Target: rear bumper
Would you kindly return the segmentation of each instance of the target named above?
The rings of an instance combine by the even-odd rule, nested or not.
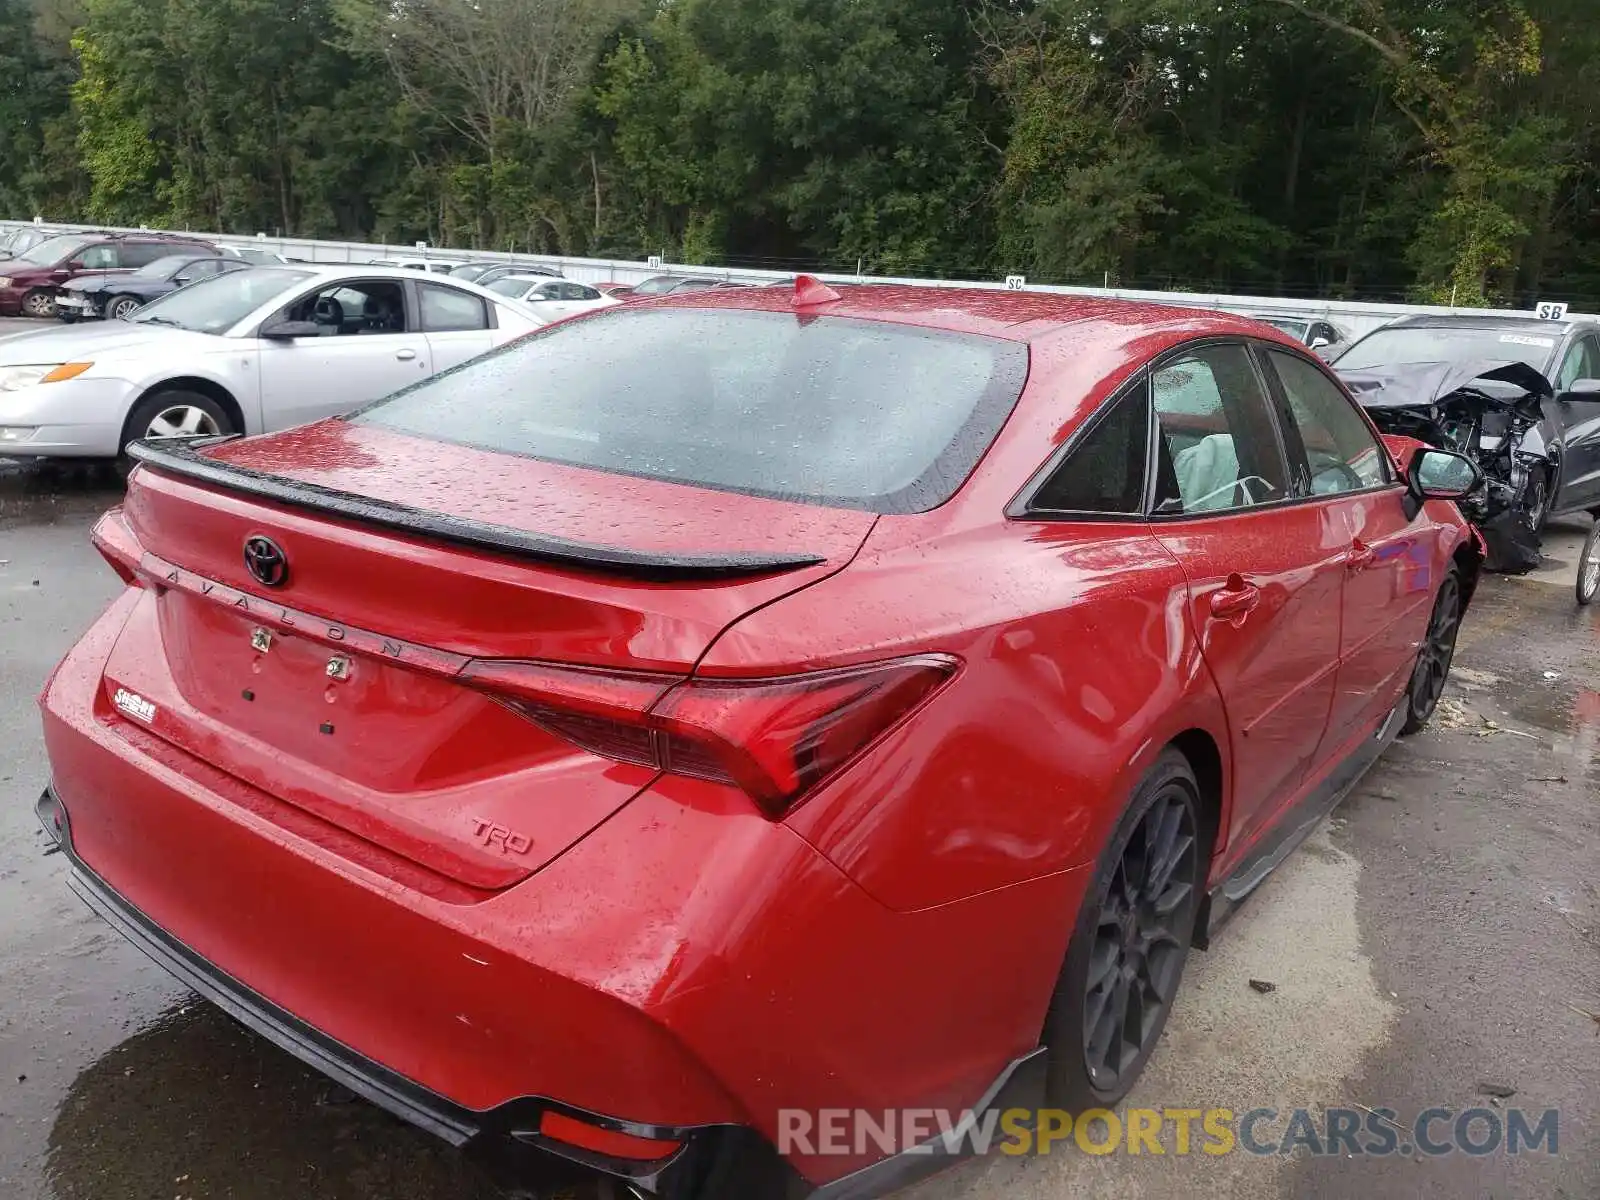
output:
[[[35,805],[39,821],[71,862],[70,887],[107,924],[169,973],[266,1040],[394,1116],[490,1162],[507,1179],[518,1180],[534,1168],[534,1160],[548,1154],[634,1182],[649,1191],[670,1194],[706,1174],[721,1161],[744,1159],[744,1172],[784,1173],[774,1154],[747,1131],[734,1127],[649,1126],[579,1110],[544,1097],[521,1097],[483,1112],[466,1108],[368,1058],[308,1024],[224,972],[156,925],[88,867],[75,851],[69,814],[49,787]],[[665,1158],[647,1162],[608,1156],[554,1142],[539,1133],[541,1118],[550,1111],[611,1131],[636,1137],[679,1142],[681,1149]]]
[[[72,863],[69,886],[101,919],[163,968],[258,1034],[387,1111],[459,1147],[479,1135],[485,1124],[484,1115],[462,1108],[322,1034],[220,970],[164,931],[116,892],[80,859],[75,850],[67,810],[48,787],[35,806],[38,819]]]
[[[66,658],[41,699],[54,783],[40,814],[70,852],[78,894],[148,954],[261,1034],[384,1108],[458,1145],[539,1148],[620,1176],[672,1184],[731,1158],[789,1191],[827,1184],[826,1196],[877,1195],[882,1151],[778,1155],[784,1110],[964,1109],[989,1096],[1034,1050],[1065,943],[1065,930],[1039,914],[1074,912],[1085,873],[1073,871],[919,912],[892,913],[862,892],[800,838],[714,787],[688,781],[651,788],[527,881],[477,902],[455,902],[386,875],[361,847],[326,837],[306,815],[168,744],[112,708],[101,680],[105,662],[143,592],[131,588]],[[539,1137],[540,1116],[552,1110],[634,1138],[683,1143],[671,1162],[599,1161]],[[892,1171],[927,1172],[939,1158],[918,1154]],[[756,1200],[768,1193],[751,1187],[725,1194]]]

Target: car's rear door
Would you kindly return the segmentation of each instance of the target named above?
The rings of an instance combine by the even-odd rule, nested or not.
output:
[[[490,324],[490,305],[481,296],[444,283],[426,282],[417,285],[421,327],[428,341],[434,372],[446,371],[486,352],[494,346],[494,336]]]
[[[1250,350],[1241,342],[1213,342],[1180,350],[1155,364],[1152,379],[1157,436],[1157,494],[1151,529],[1188,573],[1192,623],[1227,710],[1233,765],[1228,837],[1231,846],[1249,840],[1307,780],[1327,723],[1337,671],[1346,536],[1316,507],[1296,502],[1283,447],[1262,378]]]
[[[1262,348],[1261,356],[1285,434],[1294,488],[1317,521],[1345,574],[1340,622],[1340,661],[1330,718],[1318,760],[1344,758],[1352,744],[1378,727],[1396,703],[1412,672],[1437,588],[1439,566],[1427,523],[1407,514],[1406,487],[1398,479],[1388,455],[1355,404],[1325,370],[1302,355],[1278,348]]]

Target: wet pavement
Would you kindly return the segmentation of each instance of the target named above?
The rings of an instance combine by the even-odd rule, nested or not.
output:
[[[1155,1107],[1368,1106],[1409,1118],[1422,1108],[1489,1106],[1483,1084],[1516,1089],[1501,1105],[1561,1109],[1558,1155],[1386,1159],[1088,1155],[1069,1149],[1046,1159],[976,1162],[911,1191],[907,1200],[1064,1200],[1073,1196],[1452,1197],[1600,1198],[1600,1008],[1600,610],[1578,610],[1570,584],[1584,521],[1554,530],[1547,567],[1526,579],[1488,578],[1463,633],[1448,704],[1428,732],[1395,746],[1330,823],[1252,898],[1212,952],[1194,957],[1165,1040],[1130,1104]],[[119,588],[86,539],[94,518],[120,495],[108,471],[19,472],[0,465],[0,1035],[0,1200],[491,1200],[504,1196],[472,1163],[348,1095],[190,995],[94,919],[66,889],[62,857],[47,857],[31,811],[46,770],[33,699],[48,670]],[[1251,978],[1277,984],[1269,995],[1250,989]]]

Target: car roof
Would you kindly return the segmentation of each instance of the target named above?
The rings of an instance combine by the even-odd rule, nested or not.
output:
[[[1557,321],[1542,319],[1534,315],[1510,312],[1503,314],[1465,314],[1461,315],[1423,314],[1403,316],[1379,328],[1452,328],[1492,330],[1514,329],[1524,331],[1535,329],[1553,330],[1565,333],[1577,328],[1593,328],[1600,322],[1592,317],[1573,317]]]
[[[360,277],[365,278],[389,278],[444,283],[448,277],[431,273],[423,274],[409,268],[369,263],[346,263],[330,264],[324,263],[274,262],[253,265],[251,269],[262,271],[290,271],[303,275],[308,274],[316,278]],[[469,280],[454,279],[454,286],[472,286]]]
[[[793,287],[738,288],[651,297],[629,307],[631,312],[651,308],[688,308],[782,312],[871,320],[1035,344],[1065,337],[1108,347],[1125,345],[1154,336],[1167,345],[1194,338],[1228,336],[1275,341],[1303,352],[1305,347],[1285,333],[1245,316],[1218,311],[1068,294],[952,287],[832,284],[840,300],[797,309],[792,305]]]

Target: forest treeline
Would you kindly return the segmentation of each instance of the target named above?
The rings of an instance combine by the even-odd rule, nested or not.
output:
[[[1583,302],[1600,294],[1600,225],[1595,210],[1600,11],[1598,0],[0,0],[0,215],[436,245],[762,266],[810,265],[871,273],[985,277],[1022,272],[1036,281],[1524,305],[1534,296]]]

